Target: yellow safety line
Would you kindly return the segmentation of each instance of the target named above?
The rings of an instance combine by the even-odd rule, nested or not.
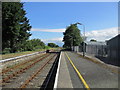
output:
[[[90,90],[90,88],[80,73],[73,63],[69,56],[68,56],[66,52],[65,53],[66,55],[71,64],[77,73],[79,77],[82,81],[84,85],[87,89],[88,90]]]

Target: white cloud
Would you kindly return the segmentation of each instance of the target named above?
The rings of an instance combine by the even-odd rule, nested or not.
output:
[[[42,40],[45,44],[50,43],[55,43],[60,46],[64,45],[63,44],[62,39],[63,41],[63,37],[59,37],[61,38],[54,38],[46,39],[42,39]],[[31,31],[35,31],[46,32],[65,32],[65,29],[61,28],[63,29],[42,29],[36,28],[32,28]]]
[[[44,29],[32,28],[31,31],[36,31],[49,32],[65,32],[65,29],[64,28],[60,29]]]
[[[115,27],[111,28],[99,30],[86,31],[86,34],[85,32],[88,41],[92,39],[96,39],[98,41],[103,41],[108,40],[112,38],[117,35],[118,35],[118,27]],[[61,38],[53,38],[47,39],[43,39],[41,40],[47,44],[48,43],[55,43],[61,46],[63,45],[63,41],[62,43],[63,37],[59,37]],[[32,29],[32,31],[36,31],[51,32],[65,32],[65,29]]]
[[[41,40],[45,42],[54,41],[62,41],[63,39],[61,36],[60,38],[55,38],[47,39],[43,39]]]
[[[86,31],[87,40],[94,39],[96,39],[98,41],[103,41],[108,40],[112,38],[117,35],[118,35],[118,27],[113,27],[115,28],[111,28],[99,30],[95,30],[87,32]]]
[[[47,44],[48,43],[54,43],[60,46],[64,45],[63,44],[62,39],[63,41],[63,37],[59,37],[61,38],[56,38],[46,39],[42,39],[43,42]]]

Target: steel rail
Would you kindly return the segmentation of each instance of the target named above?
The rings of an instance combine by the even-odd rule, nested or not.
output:
[[[24,61],[15,65],[12,66],[12,67],[4,69],[4,71],[3,69],[1,73],[0,71],[0,74],[3,74],[10,71],[14,69],[16,69],[22,66],[22,65],[26,65],[24,64],[28,63],[32,61],[34,61],[39,57],[37,57],[33,59],[28,61]],[[40,56],[42,57],[46,56],[46,53],[44,56]]]
[[[57,55],[55,55],[47,61],[44,65],[41,65],[43,66],[39,68],[35,73],[30,76],[31,77],[27,79],[20,87],[21,88],[26,88],[26,87],[32,79],[34,79],[41,71],[53,58]]]
[[[46,56],[36,61],[28,66],[27,66],[23,68],[18,71],[16,71],[10,75],[6,76],[8,77],[3,78],[2,83],[6,82],[10,79],[18,75],[19,74],[20,74],[24,72],[28,69],[35,65],[37,63],[45,58],[46,58]],[[50,54],[48,55],[47,56],[47,57],[51,55]],[[1,81],[0,80],[0,82],[1,82]]]

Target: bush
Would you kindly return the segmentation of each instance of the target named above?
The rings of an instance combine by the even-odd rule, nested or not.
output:
[[[43,49],[43,47],[41,46],[36,46],[35,49]]]
[[[10,48],[5,48],[2,52],[2,54],[5,54],[10,53],[11,48],[10,50]]]
[[[49,46],[45,46],[45,49],[50,49],[50,47]]]
[[[48,43],[48,46],[53,48],[56,47],[60,47],[54,43]]]

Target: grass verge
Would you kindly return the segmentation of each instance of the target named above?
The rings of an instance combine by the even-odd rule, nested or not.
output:
[[[26,55],[24,54],[29,54],[41,51],[45,51],[47,49],[37,49],[34,51],[29,51],[21,52],[13,53],[5,54],[1,55],[2,59],[1,57],[0,60],[1,60],[14,57],[19,56]]]

